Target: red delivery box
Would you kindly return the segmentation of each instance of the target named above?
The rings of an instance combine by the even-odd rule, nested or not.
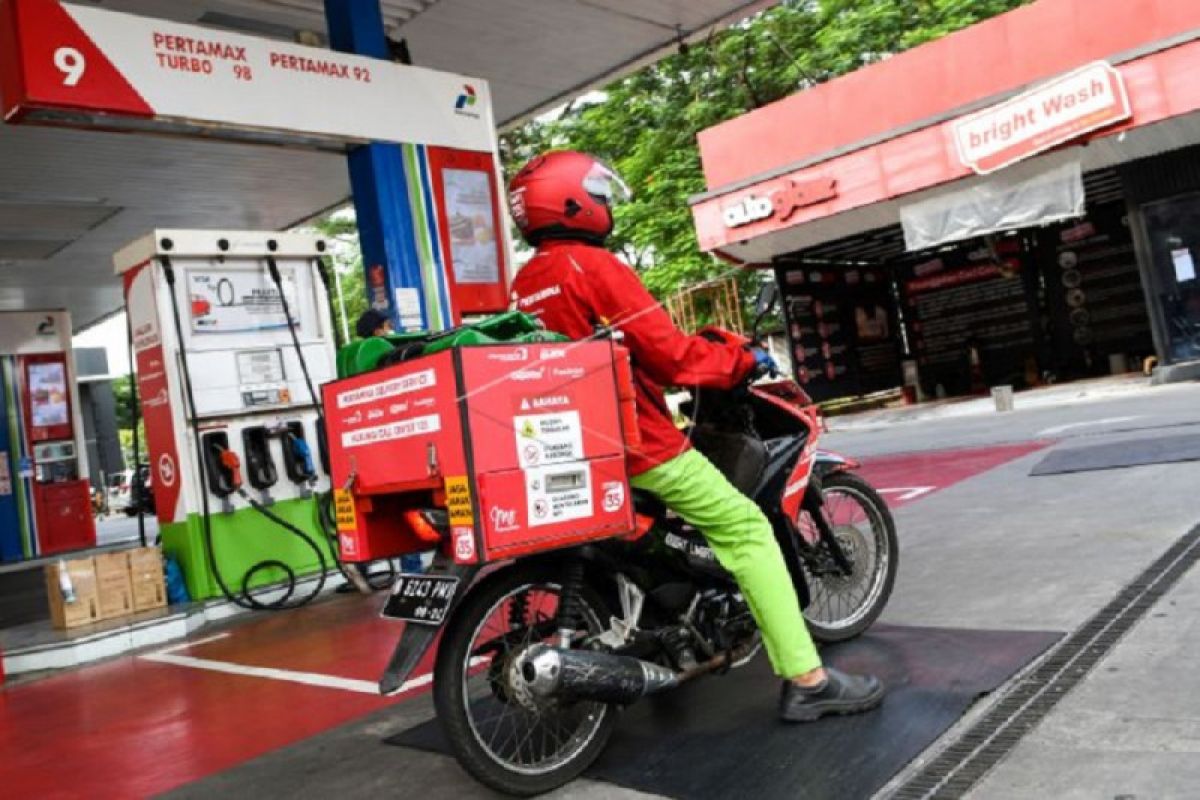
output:
[[[427,549],[442,542],[427,537],[431,527],[406,524],[415,509],[447,508],[451,537],[447,544],[458,563],[487,562],[629,533],[633,526],[618,383],[619,359],[627,358],[624,349],[599,341],[457,347],[323,386],[331,472],[340,545],[344,560],[359,562]]]

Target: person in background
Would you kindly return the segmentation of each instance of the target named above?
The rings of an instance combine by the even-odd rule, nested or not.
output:
[[[370,308],[359,317],[355,326],[356,333],[361,338],[367,338],[375,336],[384,336],[394,332],[390,317],[384,312],[374,308]]]
[[[771,357],[763,349],[713,341],[680,332],[630,268],[603,247],[613,227],[612,205],[629,191],[612,169],[588,154],[557,150],[537,157],[519,171],[509,186],[510,209],[523,237],[537,252],[516,275],[512,289],[517,309],[535,315],[548,329],[580,340],[591,336],[598,324],[621,332],[632,357],[641,445],[626,452],[632,486],[652,493],[703,534],[722,565],[734,575],[759,626],[773,669],[783,680],[779,716],[790,722],[807,722],[829,714],[852,714],[875,708],[883,699],[884,687],[876,677],[847,674],[824,666],[804,622],[798,599],[770,522],[754,502],[738,491],[707,458],[692,448],[674,424],[661,387],[670,385],[731,388],[756,372],[775,368]]]

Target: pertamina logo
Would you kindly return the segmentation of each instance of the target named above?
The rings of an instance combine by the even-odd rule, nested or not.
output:
[[[455,105],[455,113],[474,118],[478,118],[479,114],[469,110],[477,104],[478,100],[477,92],[473,86],[469,84],[464,84],[462,93],[458,95]]]

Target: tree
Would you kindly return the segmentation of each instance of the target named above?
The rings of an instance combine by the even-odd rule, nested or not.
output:
[[[331,276],[335,284],[331,289],[335,295],[331,298],[335,325],[338,330],[349,330],[354,337],[355,323],[368,307],[362,258],[355,218],[352,213],[343,210],[334,213],[315,223],[316,231],[327,239],[331,245],[330,251],[336,276]],[[336,286],[340,285],[340,299]]]
[[[132,430],[133,410],[130,406],[130,400],[132,392],[133,375],[123,375],[113,379],[111,384],[114,397],[116,422],[118,430]],[[141,414],[139,397],[137,413],[139,418]]]
[[[556,147],[584,150],[603,158],[621,174],[633,190],[633,201],[617,209],[613,247],[640,271],[649,289],[659,297],[730,272],[740,275],[745,297],[752,297],[756,275],[734,269],[699,251],[687,198],[705,190],[695,135],[705,128],[1022,4],[1029,0],[806,0],[785,2],[691,46],[606,87],[603,92],[568,104],[557,118],[534,120],[501,136],[501,154],[509,174],[537,152]]]
[[[697,43],[678,47],[678,52],[604,88],[571,101],[551,118],[541,117],[502,134],[499,153],[508,177],[537,153],[557,147],[589,151],[611,164],[633,189],[633,201],[617,208],[611,247],[640,272],[650,291],[660,298],[719,276],[737,275],[745,299],[753,296],[760,274],[725,264],[699,250],[687,198],[706,189],[695,139],[699,131],[1025,3],[1031,0],[792,0],[777,5]],[[337,256],[350,323],[366,308],[361,261],[354,254]],[[352,218],[334,216],[317,225],[327,237],[356,241]]]

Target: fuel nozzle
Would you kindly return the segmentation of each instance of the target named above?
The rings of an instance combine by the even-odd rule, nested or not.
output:
[[[221,450],[219,456],[219,460],[228,477],[229,483],[235,491],[241,488],[243,480],[241,470],[241,458],[233,451],[227,448]]]
[[[306,480],[310,480],[315,474],[315,469],[313,461],[311,448],[303,438],[293,436],[289,436],[290,445],[299,465],[302,465],[304,475]]]
[[[285,470],[289,478],[295,483],[305,486],[312,484],[317,477],[312,448],[306,437],[303,423],[294,420],[282,425],[280,431],[283,447]]]
[[[221,431],[213,431],[203,435],[203,445],[204,469],[208,491],[222,500],[223,512],[229,513],[234,510],[229,496],[242,490],[241,460],[235,452],[230,449],[227,432]]]

